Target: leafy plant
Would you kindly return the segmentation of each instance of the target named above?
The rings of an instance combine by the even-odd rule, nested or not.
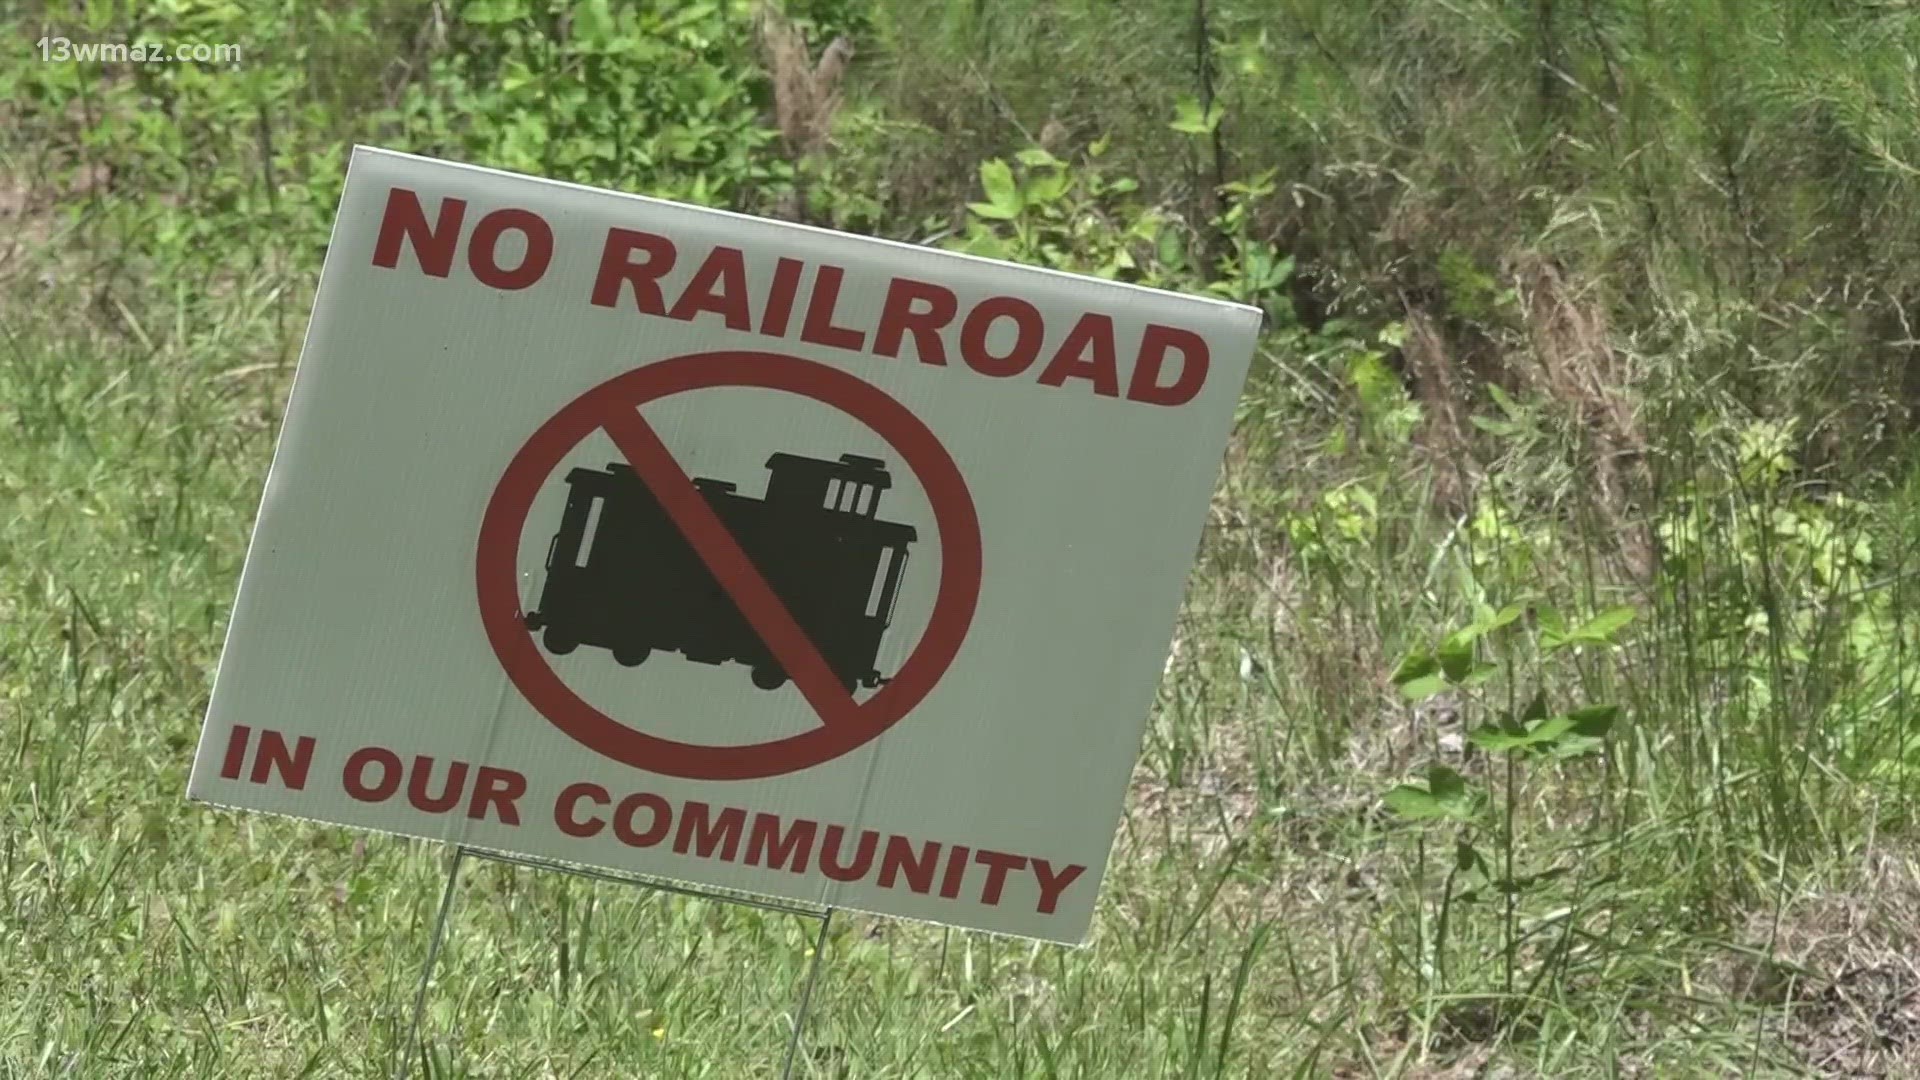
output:
[[[1320,493],[1306,512],[1290,514],[1284,520],[1289,543],[1298,558],[1309,566],[1334,567],[1357,556],[1372,544],[1378,533],[1379,519],[1378,500],[1365,482],[1354,480],[1334,486]]]
[[[1210,222],[1216,234],[1226,239],[1229,250],[1218,262],[1216,279],[1207,285],[1207,291],[1233,300],[1264,307],[1268,313],[1283,322],[1292,322],[1292,302],[1285,292],[1292,278],[1295,266],[1293,257],[1280,255],[1272,244],[1251,236],[1252,209],[1276,194],[1275,171],[1269,170],[1252,180],[1230,182],[1219,189],[1227,208]]]
[[[1135,201],[1141,185],[1130,176],[1112,176],[1102,165],[1108,142],[1102,138],[1089,146],[1078,166],[1039,146],[1023,148],[1009,159],[991,158],[978,167],[981,198],[967,203],[968,220],[960,234],[946,241],[955,250],[1176,290],[1206,293],[1264,307],[1283,321],[1291,321],[1291,306],[1285,292],[1293,273],[1294,261],[1250,235],[1251,208],[1275,194],[1274,174],[1225,185],[1221,192],[1231,199],[1227,209],[1208,224],[1228,241],[1229,251],[1210,267],[1195,259],[1193,230],[1179,215]],[[1217,105],[1209,120],[1193,119],[1192,124],[1218,123]]]
[[[1018,151],[1011,162],[997,157],[981,163],[978,171],[982,198],[967,204],[968,219],[959,235],[947,239],[944,245],[954,250],[1154,286],[1176,288],[1192,284],[1180,223],[1171,215],[1133,200],[1140,186],[1132,177],[1109,175],[1100,165],[1107,144],[1098,140],[1088,148],[1078,167],[1035,145]]]
[[[1224,109],[1218,100],[1213,101],[1204,110],[1197,96],[1183,95],[1177,102],[1175,120],[1169,124],[1170,130],[1191,135],[1212,135],[1218,128],[1224,116]]]
[[[1323,335],[1332,339],[1319,355],[1333,375],[1348,386],[1357,400],[1359,429],[1363,439],[1377,443],[1378,448],[1392,450],[1406,446],[1420,423],[1423,409],[1388,362],[1389,351],[1399,347],[1404,341],[1405,325],[1395,322],[1383,326],[1369,338],[1355,334]],[[1332,451],[1342,453],[1347,449],[1346,431],[1339,430]]]
[[[1387,792],[1384,798],[1386,805],[1405,818],[1412,821],[1443,820],[1471,822],[1483,812],[1479,802],[1482,793],[1468,786],[1466,780],[1456,771],[1444,765],[1433,765],[1428,768],[1424,780],[1399,785]]]
[[[1469,254],[1457,246],[1449,245],[1440,253],[1435,270],[1446,293],[1448,311],[1453,315],[1477,322],[1490,321],[1500,310],[1514,303],[1516,293],[1511,289],[1503,289],[1494,277],[1480,268]]]
[[[1817,493],[1787,480],[1799,467],[1791,420],[1700,424],[1704,467],[1678,485],[1655,523],[1665,570],[1662,583],[1669,603],[1688,605],[1695,649],[1714,658],[1720,675],[1713,695],[1717,722],[1737,728],[1765,724],[1767,746],[1798,746],[1794,760],[1828,759],[1849,776],[1895,782],[1920,761],[1920,738],[1914,737],[1909,705],[1920,682],[1909,659],[1917,637],[1902,601],[1901,538],[1912,526],[1899,514],[1836,491]],[[1783,678],[1781,668],[1833,671],[1824,679]],[[1769,813],[1793,815],[1788,805],[1770,805]]]
[[[1417,704],[1447,691],[1457,696],[1462,715],[1480,720],[1465,735],[1464,746],[1500,759],[1502,798],[1498,804],[1455,769],[1438,763],[1428,766],[1422,779],[1398,785],[1384,794],[1385,805],[1400,817],[1425,829],[1448,827],[1454,856],[1445,876],[1437,906],[1430,969],[1423,957],[1422,972],[1431,971],[1434,993],[1450,992],[1446,959],[1455,906],[1491,891],[1503,898],[1501,967],[1505,993],[1512,994],[1518,966],[1518,910],[1522,899],[1565,873],[1562,864],[1524,875],[1517,873],[1516,822],[1521,763],[1562,761],[1599,753],[1622,712],[1617,704],[1551,706],[1545,686],[1538,686],[1518,709],[1487,697],[1484,689],[1505,675],[1508,701],[1515,699],[1521,670],[1536,670],[1541,660],[1587,647],[1611,648],[1636,613],[1628,606],[1611,607],[1573,625],[1546,604],[1512,604],[1497,610],[1482,604],[1473,619],[1432,644],[1411,649],[1390,674],[1404,699]],[[1529,655],[1516,655],[1513,627],[1531,626]],[[1480,845],[1490,832],[1497,848],[1491,861]],[[1422,837],[1420,879],[1424,880],[1425,841]]]
[[[410,84],[398,112],[409,139],[426,150],[499,167],[703,204],[746,207],[752,190],[782,189],[791,179],[791,166],[770,150],[778,135],[765,121],[771,91],[751,52],[745,28],[750,6],[737,0],[683,4],[657,0],[617,4],[607,0],[470,0],[456,9],[449,48],[434,55],[428,77]]]
[[[52,30],[79,42],[171,43],[220,43],[237,47],[239,57],[165,62],[85,62],[0,65],[0,94],[9,115],[0,142],[14,176],[31,177],[37,197],[60,204],[66,215],[59,251],[49,244],[35,256],[57,261],[76,249],[88,252],[83,278],[89,290],[130,334],[151,338],[142,301],[152,297],[169,320],[200,320],[218,297],[259,285],[279,329],[291,325],[293,290],[277,287],[287,274],[313,266],[324,249],[349,145],[375,139],[384,91],[379,67],[340,62],[345,57],[377,54],[397,23],[419,25],[406,0],[384,5],[314,6],[289,0],[240,5],[222,0],[169,0],[142,7],[135,36],[120,4],[87,4],[68,12],[73,21],[46,24],[26,36]]]

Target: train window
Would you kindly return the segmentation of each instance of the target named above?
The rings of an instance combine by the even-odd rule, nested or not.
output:
[[[885,620],[891,626],[897,606],[901,590],[899,586],[903,578],[909,554],[905,548],[888,550],[896,552],[891,578],[888,584],[889,597]]]
[[[861,485],[850,482],[842,484],[841,496],[837,508],[842,511],[848,511],[852,508],[862,489]]]
[[[875,497],[877,489],[869,485],[862,487],[860,495],[855,511],[862,515],[871,516],[872,510],[877,501]]]
[[[868,617],[877,616],[885,599],[886,590],[895,554],[894,548],[884,548],[877,564],[874,578],[872,582],[865,612]]]
[[[580,540],[575,551],[575,566],[584,568],[588,563],[594,540],[596,536],[605,500],[600,496],[594,496],[590,504]]]
[[[834,509],[842,487],[842,481],[837,478],[830,478],[827,485],[824,506],[829,509]]]

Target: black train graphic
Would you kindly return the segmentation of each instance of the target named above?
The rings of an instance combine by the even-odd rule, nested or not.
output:
[[[524,616],[549,652],[563,656],[583,644],[605,648],[622,665],[639,665],[654,651],[678,651],[688,660],[708,665],[734,661],[750,666],[752,682],[762,689],[777,689],[789,678],[649,490],[624,462],[601,469],[574,468],[564,478],[570,489],[558,531],[550,542],[538,610]],[[770,456],[764,498],[737,494],[734,483],[695,477],[693,483],[849,692],[887,682],[875,667],[880,643],[892,619],[915,528],[875,517],[881,495],[891,484],[885,461],[849,454],[832,461],[781,452]]]

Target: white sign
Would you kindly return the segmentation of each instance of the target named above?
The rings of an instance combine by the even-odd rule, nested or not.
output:
[[[1260,321],[1257,309],[361,147],[354,153],[190,782],[199,800],[733,890],[1069,943],[1083,941]]]

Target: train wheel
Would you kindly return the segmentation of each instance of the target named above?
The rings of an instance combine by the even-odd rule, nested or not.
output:
[[[577,639],[567,634],[554,625],[549,624],[544,631],[542,637],[542,642],[547,651],[555,655],[565,655],[574,651],[580,643]]]
[[[615,647],[612,652],[614,658],[621,666],[634,667],[643,663],[649,656],[651,652],[650,647],[641,645]]]
[[[787,680],[787,674],[776,666],[768,665],[753,667],[751,674],[751,680],[756,687],[765,690],[774,690],[785,684]]]

